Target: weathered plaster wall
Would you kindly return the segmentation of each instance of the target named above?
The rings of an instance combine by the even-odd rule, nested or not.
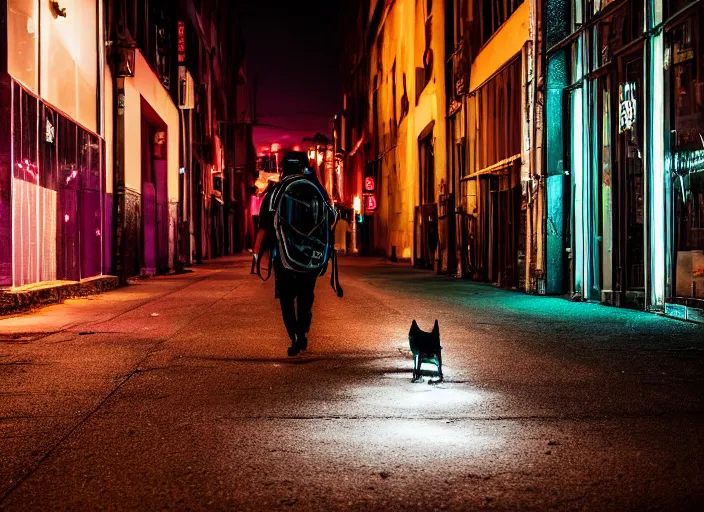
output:
[[[370,61],[372,79],[370,85],[373,89],[373,76],[380,68],[378,97],[380,153],[382,157],[379,210],[375,216],[375,246],[387,255],[391,254],[391,247],[396,245],[398,257],[410,259],[413,255],[414,209],[418,205],[420,193],[418,151],[418,137],[427,126],[434,121],[435,153],[435,188],[437,192],[441,180],[446,178],[446,158],[444,148],[445,135],[444,33],[444,20],[441,3],[436,2],[432,16],[431,48],[433,52],[433,71],[431,80],[422,92],[416,106],[416,86],[423,86],[416,83],[416,67],[422,67],[422,58],[425,45],[425,14],[422,9],[425,2],[414,0],[400,0],[395,2],[386,19]],[[392,70],[395,62],[396,104],[397,121],[401,116],[401,102],[404,94],[403,77],[406,77],[406,92],[409,103],[408,115],[400,120],[394,140],[392,133],[394,102]],[[369,91],[369,106],[373,105],[373,91]]]

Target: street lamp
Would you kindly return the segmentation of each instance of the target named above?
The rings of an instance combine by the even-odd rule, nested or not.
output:
[[[119,43],[111,47],[111,54],[114,73],[117,78],[134,77],[135,73],[136,49],[136,45],[128,43]]]

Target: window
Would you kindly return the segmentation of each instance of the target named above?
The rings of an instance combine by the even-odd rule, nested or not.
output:
[[[477,33],[479,37],[479,46],[485,44],[498,29],[524,1],[522,0],[474,0],[474,12],[479,14],[479,23],[477,27]]]
[[[395,141],[398,124],[397,109],[397,91],[396,68],[396,62],[394,61],[391,72],[391,79],[392,101],[392,109],[391,132],[392,137]]]
[[[675,14],[686,7],[696,2],[698,0],[668,0],[663,2],[666,8],[666,12],[669,17]]]
[[[423,91],[432,79],[433,73],[433,65],[434,57],[432,47],[432,2],[427,1],[425,2],[416,2],[416,47],[415,60],[416,64],[415,75],[416,103],[417,104]]]
[[[36,50],[37,28],[37,11],[35,2],[28,2],[24,0],[7,0],[7,47],[6,51],[7,59],[7,72],[35,92],[37,87],[37,59]]]
[[[476,126],[476,138],[472,141],[474,148],[470,151],[471,159],[469,173],[479,171],[507,159],[520,155],[521,147],[521,58],[516,58],[499,72],[495,77],[470,96],[470,126]]]
[[[673,185],[676,221],[676,248],[679,252],[677,262],[678,268],[677,293],[685,296],[691,294],[692,286],[704,268],[704,258],[698,255],[704,248],[704,151],[701,146],[704,135],[704,60],[702,48],[701,21],[704,14],[704,8],[673,29],[669,35],[670,45],[670,94],[673,134],[673,171],[675,178]],[[701,287],[697,281],[697,297],[704,298]]]

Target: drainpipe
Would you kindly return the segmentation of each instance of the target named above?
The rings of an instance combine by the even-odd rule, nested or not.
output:
[[[124,78],[114,78],[113,123],[113,156],[114,160],[113,171],[113,244],[115,257],[112,263],[113,272],[120,280],[124,284],[126,280],[125,272],[124,251],[122,245],[124,225],[123,214],[125,206],[124,171],[125,164],[124,153],[124,119],[125,99]]]

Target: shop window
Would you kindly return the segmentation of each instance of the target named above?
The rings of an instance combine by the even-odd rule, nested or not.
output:
[[[673,127],[672,134],[672,150],[673,198],[675,209],[676,288],[674,293],[678,296],[704,298],[704,54],[702,50],[701,22],[704,10],[700,10],[675,27],[669,34],[669,57],[665,64],[669,65],[670,97]]]
[[[97,66],[98,58],[96,2],[88,0],[76,0],[72,4],[65,17],[53,17],[50,2],[40,2],[41,27],[40,42],[41,62],[49,64],[41,66],[41,97],[59,108],[81,124],[93,131],[97,131],[98,77]]]
[[[102,255],[101,251],[102,231],[101,206],[102,171],[101,160],[102,150],[100,138],[78,127],[78,159],[80,180],[79,189],[80,228],[81,274],[82,278],[95,276],[101,273]]]

